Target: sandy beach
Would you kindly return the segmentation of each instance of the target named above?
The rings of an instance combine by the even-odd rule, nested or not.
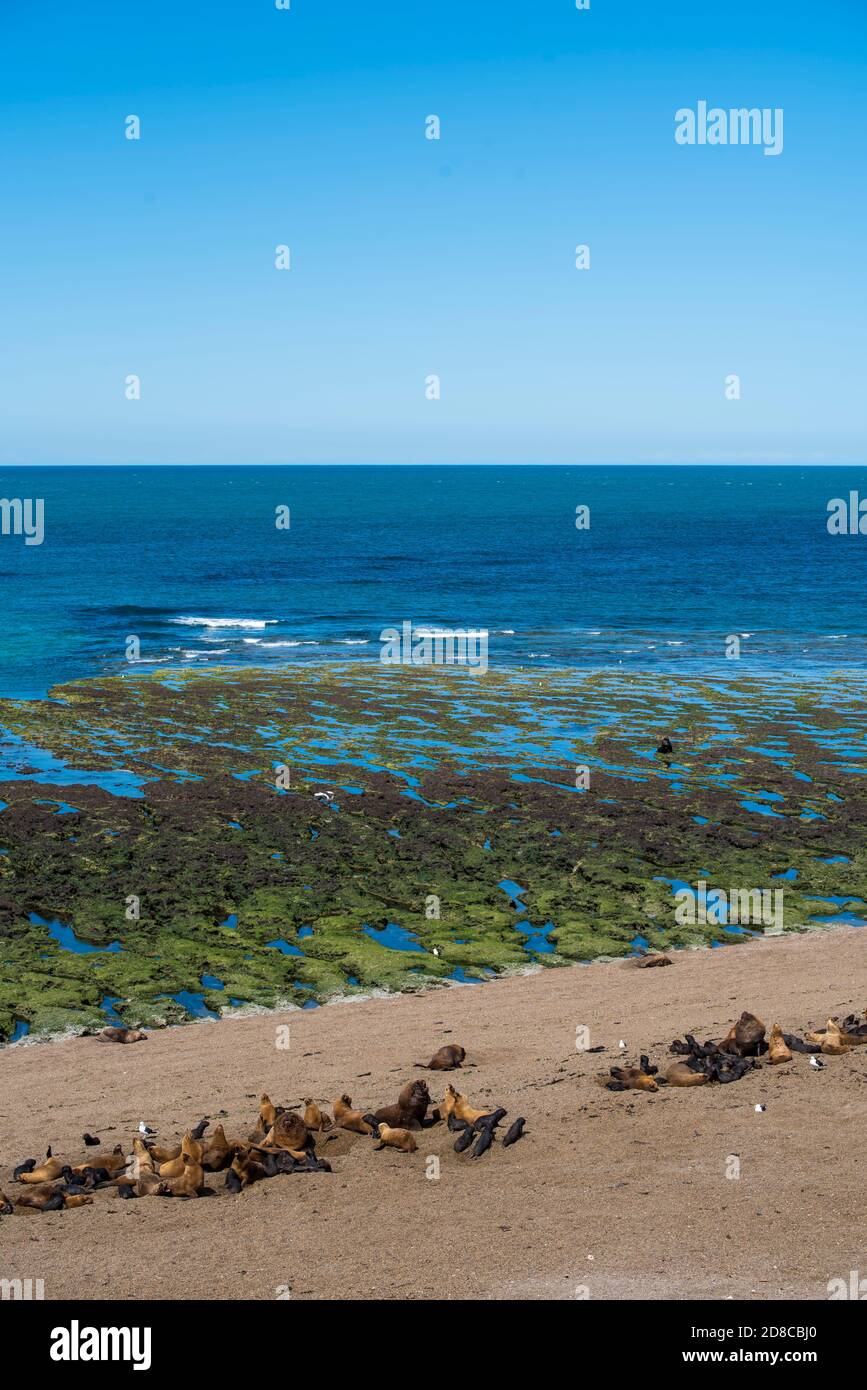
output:
[[[473,1064],[451,1078],[481,1107],[499,1105],[527,1119],[525,1139],[506,1150],[499,1144],[479,1159],[453,1152],[453,1137],[441,1124],[422,1134],[416,1155],[374,1150],[371,1140],[344,1133],[318,1144],[333,1173],[276,1177],[234,1197],[223,1194],[223,1174],[208,1179],[220,1195],[207,1200],[118,1200],[113,1191],[99,1191],[91,1207],[57,1213],[18,1212],[0,1219],[0,1277],[43,1278],[46,1298],[567,1299],[824,1299],[828,1279],[867,1267],[860,1211],[863,1199],[862,1142],[867,1104],[867,1047],[812,1070],[805,1055],[777,1068],[765,1066],[736,1084],[646,1094],[605,1092],[593,1076],[620,1059],[666,1062],[670,1040],[686,1031],[718,1036],[744,1007],[795,1032],[866,1005],[865,937],[857,930],[837,929],[722,949],[679,951],[671,969],[637,970],[633,962],[599,963],[362,1002],[167,1029],[132,1047],[109,1046],[91,1037],[22,1046],[0,1052],[0,1185],[14,1197],[10,1168],[47,1147],[79,1160],[84,1130],[127,1147],[141,1119],[169,1141],[205,1115],[221,1117],[229,1134],[247,1132],[263,1091],[289,1105],[310,1094],[325,1101],[346,1090],[363,1109],[388,1103],[406,1078],[426,1076],[437,1099],[449,1077],[412,1069],[445,1041],[461,1042]],[[575,1050],[578,1027],[606,1051],[598,1056]],[[289,1024],[289,1050],[276,1047],[277,1028]],[[439,1178],[426,1177],[430,1154],[440,1158]],[[740,1157],[741,1176],[727,1178],[731,1155]]]

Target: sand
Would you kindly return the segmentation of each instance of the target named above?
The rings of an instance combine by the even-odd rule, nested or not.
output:
[[[867,1112],[867,1046],[813,1071],[806,1056],[752,1074],[737,1084],[646,1094],[606,1092],[592,1082],[600,1069],[640,1052],[663,1064],[671,1038],[686,1031],[718,1036],[744,1007],[794,1032],[867,1005],[867,934],[841,929],[720,949],[677,952],[672,968],[639,971],[630,961],[555,969],[470,986],[168,1029],[127,1048],[79,1038],[0,1051],[0,1185],[14,1196],[10,1167],[47,1147],[79,1157],[84,1130],[127,1146],[141,1119],[168,1141],[203,1116],[226,1110],[226,1132],[247,1132],[263,1090],[282,1103],[348,1092],[363,1109],[389,1102],[408,1077],[427,1077],[437,1098],[451,1078],[479,1105],[502,1105],[527,1119],[527,1137],[507,1150],[499,1144],[478,1160],[452,1152],[453,1137],[441,1124],[420,1136],[419,1153],[374,1152],[372,1141],[344,1134],[319,1148],[333,1162],[333,1174],[277,1177],[233,1198],[222,1194],[223,1175],[209,1179],[222,1195],[197,1202],[156,1199],[123,1202],[107,1190],[82,1210],[0,1217],[0,1278],[43,1278],[46,1298],[361,1299],[682,1299],[825,1299],[828,1279],[867,1269],[863,1217],[863,1142]],[[475,1066],[450,1076],[412,1070],[445,1041],[462,1042]],[[580,1025],[607,1051],[599,1056],[575,1050]],[[277,1029],[289,1025],[289,1050],[276,1047]],[[430,1154],[440,1157],[440,1177],[427,1176]],[[741,1177],[726,1177],[732,1155],[740,1158]]]

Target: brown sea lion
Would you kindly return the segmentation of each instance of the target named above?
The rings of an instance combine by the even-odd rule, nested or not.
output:
[[[338,1127],[362,1134],[368,1135],[373,1132],[371,1126],[365,1122],[361,1111],[353,1109],[351,1097],[345,1094],[333,1100],[332,1106],[335,1122]]]
[[[202,1141],[193,1138],[192,1132],[188,1131],[184,1136],[181,1143],[181,1151],[178,1157],[160,1165],[159,1170],[159,1176],[165,1180],[173,1180],[183,1178],[188,1159],[195,1165],[201,1166],[204,1156],[204,1145]]]
[[[249,1152],[236,1153],[227,1173],[226,1186],[231,1191],[237,1191],[269,1176],[269,1170],[266,1164]]]
[[[265,1138],[261,1147],[303,1152],[314,1142],[301,1116],[291,1111],[284,1111],[279,1114]]]
[[[417,1151],[417,1144],[413,1134],[407,1128],[393,1127],[384,1122],[379,1124],[379,1141],[375,1146],[376,1150],[385,1147],[392,1147],[404,1152],[411,1153]]]
[[[458,1092],[453,1087],[447,1086],[447,1097],[450,1092],[453,1097],[453,1104],[451,1108],[458,1119],[472,1126],[478,1120],[491,1113],[490,1108],[486,1110],[478,1110],[471,1106],[466,1096]]]
[[[8,1215],[13,1213],[13,1206],[11,1202],[2,1190],[0,1190],[0,1215]]]
[[[374,1112],[377,1121],[401,1128],[418,1130],[422,1128],[431,1099],[427,1084],[422,1081],[414,1081],[406,1084],[401,1090],[395,1104],[383,1107]]]
[[[80,1175],[84,1174],[86,1169],[103,1169],[108,1173],[113,1175],[123,1170],[127,1165],[127,1159],[121,1145],[116,1145],[111,1153],[102,1153],[95,1155],[79,1164],[73,1166],[73,1172]]]
[[[318,1132],[322,1132],[331,1128],[333,1123],[332,1118],[322,1111],[312,1098],[305,1099],[304,1123],[308,1129]]]
[[[167,1163],[177,1158],[181,1155],[181,1143],[180,1141],[167,1145],[162,1145],[152,1142],[147,1144],[147,1149],[153,1161],[157,1164]]]
[[[448,1044],[440,1047],[427,1064],[415,1063],[415,1067],[424,1069],[437,1070],[448,1070],[460,1068],[466,1056],[466,1051],[462,1046],[455,1044]]]
[[[83,1194],[64,1194],[64,1205],[68,1208],[73,1208],[89,1204],[92,1204],[93,1200],[90,1196]]]
[[[65,1201],[62,1187],[58,1185],[45,1184],[34,1187],[16,1198],[16,1206],[20,1208],[28,1208],[43,1211],[61,1210],[65,1205]]]
[[[769,1039],[768,1058],[770,1064],[774,1065],[791,1061],[793,1056],[792,1052],[785,1042],[780,1025],[775,1023],[772,1027]]]
[[[597,1083],[610,1090],[619,1091],[634,1089],[654,1092],[658,1090],[658,1085],[653,1076],[649,1075],[639,1067],[611,1067],[610,1075],[600,1074],[596,1077]]]
[[[185,1152],[182,1156],[183,1168],[181,1175],[172,1178],[165,1184],[172,1196],[190,1198],[198,1196],[204,1185],[204,1172],[200,1162],[195,1159],[190,1153]]]
[[[807,1042],[818,1044],[825,1055],[842,1055],[850,1050],[851,1045],[837,1023],[833,1018],[828,1018],[825,1029],[806,1033],[805,1035]]]
[[[652,954],[640,957],[635,963],[637,967],[643,969],[668,966],[674,963],[666,954]]]
[[[67,1162],[61,1158],[49,1156],[42,1164],[28,1172],[21,1172],[18,1181],[29,1184],[40,1184],[53,1181],[60,1177]]]
[[[259,1116],[261,1125],[266,1132],[273,1126],[277,1116],[277,1109],[271,1101],[267,1094],[263,1094],[260,1099]]]
[[[110,1026],[103,1029],[96,1035],[100,1040],[123,1044],[128,1044],[147,1039],[148,1035],[143,1031],[124,1027]]]
[[[675,1087],[683,1087],[703,1085],[708,1083],[710,1079],[707,1073],[696,1071],[683,1062],[678,1062],[672,1064],[667,1070],[664,1076],[658,1079],[666,1084]]]
[[[720,1049],[744,1057],[758,1055],[763,1048],[766,1027],[754,1014],[744,1011],[719,1044]]]

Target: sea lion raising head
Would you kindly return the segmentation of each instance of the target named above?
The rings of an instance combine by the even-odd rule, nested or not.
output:
[[[304,1123],[308,1129],[320,1132],[331,1129],[333,1122],[327,1113],[323,1113],[312,1098],[305,1098]]]
[[[168,1180],[166,1185],[171,1196],[189,1198],[198,1197],[204,1185],[204,1172],[200,1162],[186,1152],[182,1154],[183,1169],[181,1174]]]
[[[780,1025],[775,1023],[772,1028],[769,1040],[768,1057],[770,1064],[774,1065],[791,1061],[793,1056],[792,1052],[785,1042]]]
[[[446,1116],[453,1111],[456,1117],[470,1125],[475,1125],[476,1121],[492,1112],[484,1110],[478,1110],[471,1106],[466,1096],[456,1091],[450,1084],[446,1089]],[[451,1099],[451,1105],[447,1104]]]
[[[412,1129],[422,1129],[430,1099],[427,1083],[420,1081],[413,1081],[405,1085],[401,1090],[395,1104],[381,1108],[375,1112],[375,1119],[390,1125]]]
[[[462,1046],[455,1044],[448,1044],[441,1047],[433,1056],[427,1064],[415,1063],[415,1067],[433,1070],[449,1070],[459,1068],[462,1064],[466,1056],[466,1051]]]
[[[361,1111],[353,1109],[351,1097],[345,1094],[333,1100],[332,1107],[336,1124],[341,1128],[362,1134],[370,1135],[373,1131],[371,1127],[365,1120]]]
[[[754,1014],[744,1011],[719,1044],[720,1050],[744,1057],[755,1056],[766,1050],[764,1043],[766,1027]]]

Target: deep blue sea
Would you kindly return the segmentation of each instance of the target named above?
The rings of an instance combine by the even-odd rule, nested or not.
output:
[[[192,666],[352,660],[378,661],[380,630],[403,623],[487,630],[490,665],[617,667],[740,675],[770,670],[808,673],[863,669],[867,658],[867,536],[833,536],[827,531],[828,502],[860,487],[867,498],[867,469],[784,467],[240,467],[7,468],[0,470],[0,497],[44,499],[44,542],[28,547],[21,536],[0,534],[0,584],[4,602],[0,641],[0,695],[41,696],[57,681],[128,668],[125,643],[136,635],[144,665]],[[725,638],[741,636],[741,661],[725,660]],[[577,506],[590,507],[589,530],[575,527]],[[276,508],[290,508],[290,528],[277,529]]]

